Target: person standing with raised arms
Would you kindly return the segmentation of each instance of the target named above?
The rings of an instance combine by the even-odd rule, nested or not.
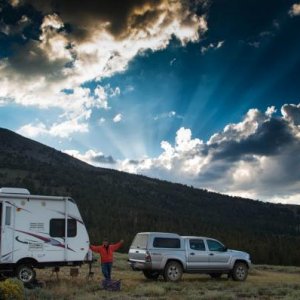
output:
[[[114,244],[110,244],[107,238],[104,238],[102,243],[103,244],[98,246],[92,245],[90,245],[90,249],[94,252],[100,254],[100,259],[102,272],[105,279],[107,280],[111,280],[111,276],[113,261],[114,260],[113,253],[119,249],[122,245],[123,244],[123,240],[119,241],[119,242]]]

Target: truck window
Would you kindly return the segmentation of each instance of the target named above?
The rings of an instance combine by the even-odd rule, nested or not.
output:
[[[206,250],[205,247],[204,241],[201,239],[191,239],[189,240],[190,248],[190,249],[198,251],[204,251]]]
[[[7,226],[11,225],[11,211],[12,211],[11,207],[7,206],[5,212],[5,225],[7,225]]]
[[[220,252],[224,251],[224,245],[223,245],[219,242],[215,240],[207,240],[207,244],[210,251],[218,251]]]
[[[131,248],[147,249],[146,248],[147,246],[148,234],[137,234],[135,237],[133,242],[132,243]]]
[[[180,239],[176,238],[167,238],[155,237],[153,243],[153,247],[158,248],[180,248],[181,246]]]
[[[65,219],[61,219],[51,219],[50,222],[50,236],[53,237],[65,237]],[[77,221],[73,219],[68,219],[68,224],[67,233],[68,237],[75,237],[77,234]]]

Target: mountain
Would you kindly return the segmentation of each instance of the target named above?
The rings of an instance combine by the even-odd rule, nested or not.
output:
[[[107,169],[93,167],[66,154],[32,140],[23,137],[9,130],[0,128],[0,186],[8,186],[28,188],[32,194],[63,195],[72,196],[77,202],[93,243],[99,243],[104,236],[108,236],[113,242],[122,238],[126,241],[124,251],[129,246],[135,234],[141,231],[160,231],[175,232],[186,235],[203,235],[215,237],[224,242],[228,247],[244,250],[250,253],[255,263],[263,263],[293,265],[300,265],[300,206],[265,203],[260,201],[228,196],[169,182]]]

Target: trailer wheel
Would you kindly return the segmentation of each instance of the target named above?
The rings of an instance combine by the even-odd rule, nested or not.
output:
[[[31,283],[35,280],[36,276],[36,273],[32,266],[26,265],[21,265],[17,267],[16,275],[19,280],[20,280],[24,283]]]

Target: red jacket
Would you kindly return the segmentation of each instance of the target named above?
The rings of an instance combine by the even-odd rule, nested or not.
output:
[[[117,250],[121,247],[122,243],[121,242],[117,242],[119,243],[109,245],[107,248],[102,245],[100,246],[96,246],[90,245],[90,248],[92,251],[100,254],[101,262],[102,263],[108,263],[113,262],[113,252]]]

